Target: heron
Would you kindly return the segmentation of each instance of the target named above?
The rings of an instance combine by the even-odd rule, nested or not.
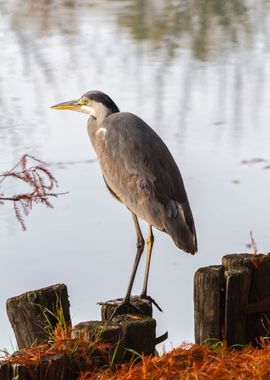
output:
[[[128,286],[126,293],[120,304],[116,309],[114,314],[124,314],[131,306],[131,293],[138,266],[145,247],[145,241],[139,223],[138,218],[148,222],[147,250],[144,280],[140,298],[150,300],[159,308],[155,301],[149,296],[147,291],[150,265],[154,240],[153,227],[168,234],[178,248],[187,253],[194,255],[197,251],[197,240],[194,220],[180,171],[173,157],[165,143],[151,127],[139,117],[129,112],[121,112],[113,100],[107,95],[100,91],[88,91],[78,99],[60,103],[50,107],[59,110],[69,110],[87,113],[89,117],[87,127],[89,137],[97,156],[105,183],[112,196],[125,205],[131,211],[137,238],[137,251]]]

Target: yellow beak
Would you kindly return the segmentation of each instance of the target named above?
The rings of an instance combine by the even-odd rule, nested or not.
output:
[[[71,110],[81,112],[81,108],[80,99],[76,99],[78,100],[75,100],[64,102],[51,106],[52,109],[67,110]]]

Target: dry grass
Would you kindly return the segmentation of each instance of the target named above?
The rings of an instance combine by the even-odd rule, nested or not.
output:
[[[129,363],[118,367],[100,371],[95,373],[86,372],[82,374],[79,380],[130,380],[138,379],[143,380],[168,380],[187,379],[191,380],[218,379],[244,380],[256,379],[265,380],[270,379],[270,346],[262,342],[263,347],[260,349],[249,346],[241,350],[229,349],[223,344],[219,344],[214,347],[204,346],[192,344],[182,344],[179,348],[175,349],[171,352],[160,357],[144,357],[140,363],[136,364]]]
[[[63,354],[67,357],[71,372],[80,380],[179,380],[183,379],[196,380],[214,379],[247,380],[270,380],[270,345],[265,340],[261,339],[259,348],[248,346],[242,349],[228,348],[224,343],[218,342],[212,346],[191,344],[183,344],[169,353],[158,357],[150,356],[146,357],[142,356],[141,362],[134,360],[122,365],[111,365],[112,347],[97,340],[91,342],[86,335],[76,339],[70,337],[70,332],[63,333],[63,329],[57,327],[55,331],[55,338],[51,343],[25,349],[5,358],[5,363],[18,363],[28,366],[38,367],[44,357]],[[133,359],[138,359],[135,354]]]
[[[79,373],[84,370],[95,370],[107,364],[111,357],[111,345],[103,343],[96,340],[90,340],[86,334],[77,339],[70,337],[71,330],[66,330],[66,334],[63,334],[63,329],[58,325],[55,330],[55,339],[50,343],[48,343],[34,347],[26,348],[16,352],[12,355],[4,357],[4,363],[14,363],[29,366],[39,366],[43,358],[47,357],[52,357],[63,353],[68,360],[71,371],[75,373]]]

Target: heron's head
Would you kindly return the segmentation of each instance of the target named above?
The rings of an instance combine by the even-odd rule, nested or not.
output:
[[[64,110],[71,110],[86,113],[97,119],[101,116],[105,117],[112,113],[120,112],[118,108],[111,98],[107,95],[99,91],[90,91],[85,93],[81,98],[57,104],[50,108]]]

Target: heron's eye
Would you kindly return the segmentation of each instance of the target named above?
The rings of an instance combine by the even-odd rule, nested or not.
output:
[[[88,104],[88,100],[85,98],[84,98],[80,100],[80,104],[83,105],[87,105]]]

